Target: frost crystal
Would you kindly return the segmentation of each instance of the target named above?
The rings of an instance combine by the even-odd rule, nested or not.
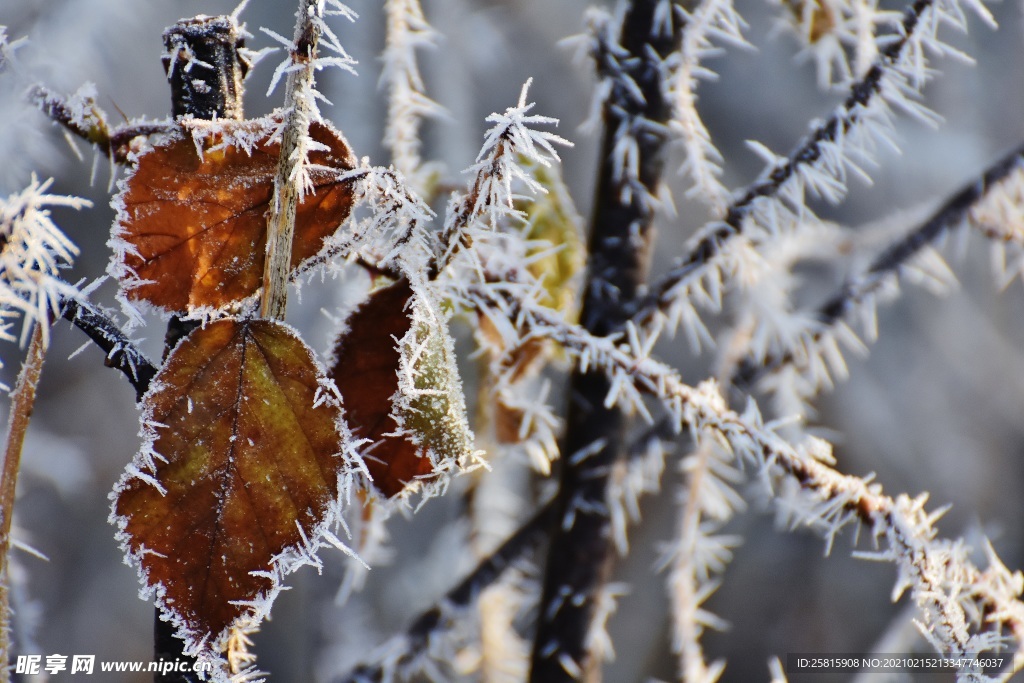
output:
[[[45,193],[53,180],[39,182],[34,175],[29,186],[20,192],[0,201],[0,336],[10,338],[8,331],[10,324],[4,320],[21,315],[23,319],[21,338],[22,344],[35,323],[40,323],[46,340],[51,319],[59,316],[61,297],[75,297],[78,291],[58,278],[60,269],[70,265],[79,250],[52,221],[49,207],[62,206],[78,209],[92,205],[87,200]]]

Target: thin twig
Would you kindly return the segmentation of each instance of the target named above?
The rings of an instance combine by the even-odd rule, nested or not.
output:
[[[391,154],[392,163],[420,193],[424,190],[418,178],[421,167],[419,127],[423,117],[440,109],[424,93],[424,84],[417,65],[415,52],[417,48],[431,44],[433,32],[425,18],[419,0],[387,0],[385,4],[386,41],[382,79],[388,84],[388,112],[384,140]]]
[[[880,51],[873,64],[861,80],[854,83],[841,107],[812,131],[786,158],[739,194],[738,198],[731,203],[722,222],[698,240],[665,276],[651,286],[649,292],[638,304],[631,318],[638,326],[645,326],[664,309],[671,306],[676,288],[716,261],[726,243],[743,232],[744,221],[754,210],[759,200],[776,198],[790,181],[800,176],[803,169],[821,162],[826,145],[836,143],[864,119],[868,106],[882,94],[885,76],[895,70],[905,51],[912,42],[926,12],[934,6],[936,0],[917,0],[904,12],[897,38]]]
[[[0,683],[8,683],[10,675],[8,664],[11,649],[9,589],[10,580],[8,555],[11,547],[11,533],[17,481],[21,461],[23,445],[35,403],[36,391],[45,357],[46,347],[42,322],[37,322],[34,327],[26,358],[11,397],[11,401],[8,431],[0,477]]]
[[[811,335],[810,346],[817,344],[854,310],[883,286],[889,277],[896,275],[920,251],[963,222],[970,210],[986,197],[991,189],[1024,165],[1024,143],[987,169],[981,176],[970,181],[952,196],[922,224],[880,254],[863,273],[849,281],[819,308],[816,317],[821,326]],[[800,361],[791,350],[758,362],[746,358],[741,365],[734,382],[737,387],[750,387],[765,377]]]
[[[93,145],[117,163],[124,164],[128,162],[132,142],[137,138],[171,131],[177,129],[177,124],[172,122],[150,122],[130,124],[111,128],[104,113],[90,97],[77,110],[69,104],[67,99],[40,85],[36,85],[28,91],[28,99],[47,116],[66,130]]]
[[[398,670],[422,656],[427,651],[430,639],[454,608],[466,607],[486,588],[499,578],[506,569],[542,542],[551,523],[555,518],[556,507],[554,501],[549,501],[530,519],[489,556],[478,564],[475,569],[445,595],[442,601],[420,614],[405,632],[405,647],[398,659],[374,664],[361,665],[340,680],[346,683],[368,683],[384,680],[385,669]]]

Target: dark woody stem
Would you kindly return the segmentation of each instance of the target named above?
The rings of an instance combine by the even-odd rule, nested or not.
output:
[[[600,337],[619,331],[630,317],[647,276],[657,190],[661,180],[665,158],[665,125],[673,109],[665,97],[663,60],[680,46],[682,22],[672,21],[672,29],[660,30],[655,22],[658,0],[636,0],[628,6],[618,35],[601,34],[595,56],[599,77],[611,79],[612,90],[602,109],[604,129],[595,205],[591,219],[588,272],[580,321],[589,333]],[[614,558],[611,524],[606,505],[606,493],[614,465],[625,455],[627,420],[620,410],[603,406],[611,384],[601,371],[581,372],[577,369],[571,377],[569,408],[558,495],[532,657],[531,681],[538,683],[600,680],[600,663],[586,647],[599,596],[607,582]],[[614,167],[615,149],[628,135],[635,147],[637,160],[635,176]]]

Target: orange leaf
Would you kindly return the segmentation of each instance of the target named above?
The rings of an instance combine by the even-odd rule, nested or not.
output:
[[[255,612],[254,604],[271,597],[283,572],[281,554],[301,553],[307,539],[316,538],[339,493],[338,479],[347,462],[339,456],[344,444],[339,433],[340,407],[337,401],[320,401],[322,376],[309,348],[287,327],[273,321],[222,319],[195,330],[172,351],[143,401],[148,442],[118,486],[113,509],[123,547],[157,595],[161,608],[195,644],[208,636],[215,644],[235,620]]]
[[[399,427],[392,414],[392,398],[398,390],[399,349],[397,343],[410,329],[411,321],[406,307],[413,293],[407,280],[403,280],[373,292],[368,299],[348,320],[349,331],[341,337],[337,346],[331,376],[344,399],[347,419],[356,437],[369,439],[374,444],[365,451],[365,461],[376,488],[386,496],[392,497],[403,491],[408,483],[432,473],[433,468],[429,458],[423,457],[420,448],[403,436],[393,435]]]
[[[139,157],[133,173],[120,184],[121,191],[114,201],[119,213],[114,235],[115,261],[112,268],[131,300],[144,301],[177,314],[201,307],[219,307],[251,297],[262,284],[266,244],[266,217],[271,199],[281,144],[270,139],[278,122],[268,119],[259,121],[225,122],[196,138],[184,129]],[[353,168],[356,160],[341,133],[323,123],[312,123],[309,136],[326,148],[308,153],[314,190],[307,193],[297,210],[292,267],[320,253],[326,239],[348,218],[353,201],[352,182],[338,180],[339,173]]]

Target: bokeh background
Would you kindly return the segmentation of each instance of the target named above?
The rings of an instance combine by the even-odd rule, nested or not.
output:
[[[960,252],[947,249],[961,286],[942,298],[912,287],[880,311],[880,338],[866,358],[850,357],[851,378],[818,402],[813,422],[828,428],[843,472],[874,473],[889,493],[930,491],[934,505],[953,505],[940,527],[947,536],[988,534],[1010,568],[1024,565],[1024,286],[996,292],[984,241],[969,236]],[[103,660],[149,660],[154,609],[138,599],[135,571],[124,565],[107,520],[109,490],[139,445],[133,391],[92,346],[71,357],[86,339],[63,321],[56,328],[25,453],[15,519],[18,538],[48,556],[48,562],[17,551],[16,641],[24,653],[96,654]],[[54,191],[89,198],[93,209],[55,212],[56,220],[83,251],[68,279],[102,276],[108,259],[110,167],[79,142],[68,146],[60,131],[22,102],[23,89],[35,81],[66,94],[91,81],[111,118],[166,117],[170,98],[160,63],[162,30],[181,16],[231,13],[234,0],[0,0],[0,20],[12,38],[27,37],[16,68],[0,77],[0,195],[25,187],[31,174],[55,178]],[[579,130],[590,111],[593,75],[558,41],[583,29],[584,0],[422,0],[428,18],[439,33],[438,47],[421,55],[428,91],[448,113],[424,127],[425,158],[440,161],[453,183],[475,158],[488,114],[514,104],[523,81],[532,76],[537,112],[561,118],[559,132],[577,144],[563,153],[565,178],[583,216],[589,209],[597,163],[595,132]],[[900,118],[896,126],[900,152],[880,147],[870,186],[854,179],[847,201],[820,214],[852,228],[853,255],[837,267],[808,271],[808,301],[828,295],[844,275],[1024,137],[1024,53],[1020,2],[988,4],[1000,24],[997,32],[972,17],[968,35],[944,32],[949,41],[977,61],[973,65],[948,56],[933,61],[941,75],[926,88],[925,101],[945,119],[938,129]],[[849,538],[840,539],[830,558],[816,536],[778,530],[753,493],[751,509],[729,527],[746,538],[709,607],[732,624],[730,631],[705,638],[709,657],[728,657],[724,681],[768,680],[767,659],[790,652],[870,651],[884,636],[912,626],[902,604],[890,603],[894,567],[851,559]],[[373,569],[364,590],[340,608],[333,603],[342,567],[341,554],[328,556],[322,577],[307,569],[295,575],[256,644],[260,665],[278,681],[328,681],[434,601],[471,562],[459,545],[461,505],[457,491],[410,517],[391,520],[393,562]],[[743,142],[753,138],[782,154],[797,142],[811,119],[825,116],[841,95],[818,90],[814,68],[784,20],[788,9],[758,0],[736,0],[754,50],[730,48],[708,62],[721,78],[700,85],[700,111],[726,159],[726,185],[739,188],[760,172],[760,163]],[[680,447],[669,462],[661,495],[649,497],[615,579],[631,586],[610,625],[617,655],[604,676],[611,683],[674,679],[664,576],[653,571],[662,544],[673,537]],[[325,72],[319,85],[334,105],[323,108],[360,154],[386,164],[382,138],[386,97],[378,85],[383,32],[380,0],[349,0],[361,17],[356,24],[337,22],[336,33],[358,62],[359,76]],[[318,351],[330,348],[332,323],[322,312],[349,305],[359,284],[345,280],[307,287],[288,315]],[[699,202],[684,200],[681,176],[672,175],[679,215],[661,220],[656,270],[664,267],[706,215]],[[244,13],[254,49],[275,44],[258,26],[291,35],[293,2],[253,0]],[[272,54],[251,74],[246,102],[248,115],[262,115],[280,103],[282,92],[264,95],[277,58]],[[682,340],[663,343],[659,352],[695,382],[706,376],[715,355],[695,356]],[[21,360],[18,346],[0,343],[3,382],[12,385]],[[143,334],[150,357],[159,357],[163,326],[156,320]],[[94,297],[111,305],[114,291],[108,282]]]

